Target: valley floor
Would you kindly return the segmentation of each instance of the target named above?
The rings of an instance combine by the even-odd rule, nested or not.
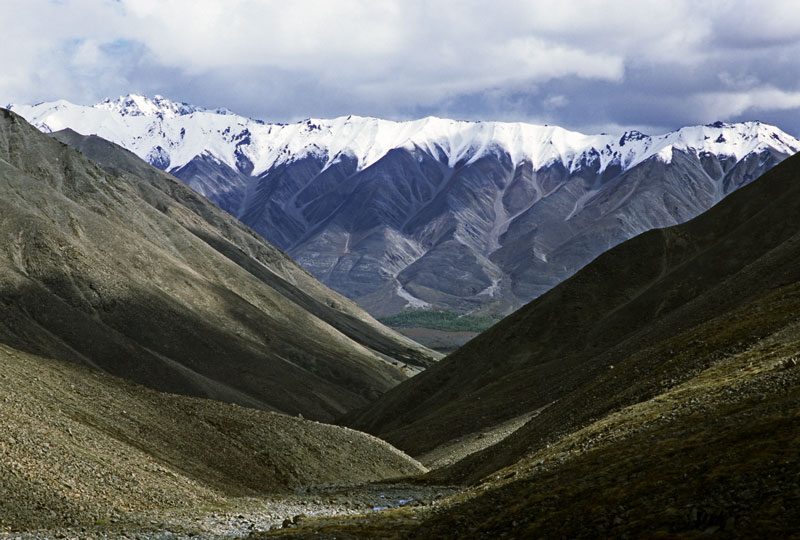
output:
[[[0,529],[0,539],[35,540],[55,538],[86,538],[109,539],[135,538],[143,540],[178,540],[197,538],[220,540],[242,538],[278,530],[287,532],[304,521],[334,518],[356,518],[361,521],[394,508],[406,509],[407,515],[413,515],[415,520],[426,514],[444,498],[455,493],[456,488],[447,486],[425,486],[409,484],[383,483],[357,486],[323,488],[304,493],[300,492],[291,495],[230,499],[225,506],[219,507],[137,513],[124,516],[95,527],[79,527],[60,529],[47,529],[16,532]]]
[[[419,327],[392,327],[392,329],[402,334],[431,349],[444,354],[448,354],[453,352],[470,340],[477,336],[480,332],[470,331],[450,331]]]
[[[73,538],[163,540],[205,539],[220,540],[255,537],[272,532],[285,534],[295,529],[296,525],[321,520],[325,523],[329,520],[354,519],[364,523],[390,509],[398,509],[412,523],[417,523],[445,498],[455,493],[457,488],[449,486],[429,486],[404,483],[379,483],[357,486],[333,486],[290,495],[229,499],[225,506],[192,509],[146,512],[127,515],[95,527],[77,527],[61,529],[47,529],[16,532],[0,529],[0,538],[20,540],[41,540],[55,538]]]

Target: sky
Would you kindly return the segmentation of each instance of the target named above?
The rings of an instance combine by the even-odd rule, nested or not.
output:
[[[800,3],[795,0],[661,0],[491,0],[2,0],[3,30],[0,34],[0,103],[30,104],[61,99],[85,105],[131,93],[157,95],[210,108],[226,107],[237,113],[275,123],[353,114],[403,120],[431,115],[456,119],[518,121],[557,125],[587,133],[619,132],[630,128],[652,133],[717,121],[762,120],[800,137]]]

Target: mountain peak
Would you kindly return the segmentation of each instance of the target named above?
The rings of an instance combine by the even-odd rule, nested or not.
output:
[[[355,157],[359,170],[371,166],[393,148],[419,148],[446,160],[449,165],[470,162],[499,149],[509,154],[513,165],[527,161],[538,167],[557,162],[571,170],[592,156],[597,156],[600,173],[610,166],[622,165],[623,171],[653,157],[669,161],[672,148],[699,153],[708,152],[733,156],[738,159],[759,148],[771,147],[784,154],[800,151],[800,142],[776,127],[758,122],[722,123],[686,127],[660,135],[649,135],[633,130],[617,135],[587,135],[554,126],[544,126],[520,122],[472,122],[431,116],[409,121],[396,121],[352,115],[330,119],[310,118],[291,124],[274,124],[239,116],[225,109],[212,110],[156,95],[150,97],[133,93],[114,99],[107,99],[89,108],[62,101],[19,107],[19,112],[46,133],[70,127],[81,133],[93,133],[122,145],[148,161],[154,155],[167,156],[170,169],[180,168],[205,152],[235,170],[245,163],[249,175],[258,175],[279,164],[311,155],[332,157],[343,154]],[[141,123],[147,123],[146,133],[142,132]]]
[[[164,118],[173,118],[177,116],[188,115],[207,110],[184,102],[174,102],[157,94],[152,97],[132,93],[113,100],[109,98],[93,106],[95,108],[108,110],[124,116],[160,116]]]
[[[624,146],[627,142],[640,140],[649,138],[649,136],[637,130],[631,130],[624,133],[619,140],[618,144],[620,147]]]

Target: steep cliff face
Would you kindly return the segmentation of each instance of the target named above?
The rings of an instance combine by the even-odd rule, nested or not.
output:
[[[485,122],[460,122],[432,117],[407,123],[355,117],[307,121],[288,125],[266,124],[220,111],[208,111],[165,100],[131,96],[85,108],[62,102],[14,108],[45,131],[70,127],[81,133],[96,133],[118,143],[172,173],[274,243],[325,283],[379,316],[415,307],[508,313],[562,281],[605,250],[645,230],[677,224],[697,215],[799,149],[799,141],[774,127],[754,122],[690,127],[655,137],[636,132],[589,136],[550,126]]]

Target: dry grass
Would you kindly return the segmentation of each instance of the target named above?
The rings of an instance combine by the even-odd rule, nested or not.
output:
[[[0,344],[0,524],[11,529],[96,525],[135,519],[141,513],[163,513],[180,508],[189,513],[207,506],[224,506],[234,498],[279,493],[316,485],[357,483],[420,473],[424,468],[380,440],[352,430],[228,404],[156,392],[92,370],[19,352]]]

